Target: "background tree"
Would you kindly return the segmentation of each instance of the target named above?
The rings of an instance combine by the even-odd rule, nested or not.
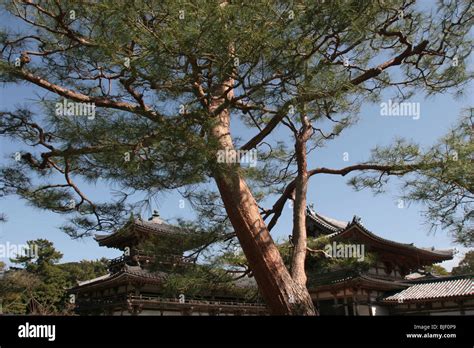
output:
[[[0,281],[0,297],[2,305],[2,312],[5,314],[26,314],[29,310],[28,306],[32,303],[37,303],[35,299],[36,298],[34,293],[40,283],[39,278],[34,274],[29,273],[23,270],[9,270]],[[49,314],[52,313],[47,311],[41,305],[38,309],[44,314]]]
[[[28,145],[12,164],[2,169],[0,194],[19,194],[35,206],[74,216],[64,230],[75,237],[113,228],[139,207],[139,202],[130,200],[137,191],[150,198],[163,191],[177,189],[197,207],[199,216],[214,219],[237,237],[265,300],[273,314],[315,314],[305,283],[306,240],[304,214],[308,177],[320,173],[342,175],[358,171],[403,175],[435,163],[393,164],[366,163],[342,169],[306,168],[307,154],[339,134],[356,120],[357,111],[362,103],[377,101],[383,90],[394,91],[394,98],[405,99],[418,90],[432,94],[454,89],[459,92],[472,75],[466,71],[466,60],[473,48],[468,33],[472,26],[473,14],[471,1],[438,2],[436,11],[427,11],[411,0],[383,1],[337,1],[268,1],[248,2],[212,1],[196,4],[191,1],[163,1],[120,3],[105,1],[100,3],[11,1],[3,5],[7,11],[23,23],[19,33],[4,28],[0,34],[2,57],[0,63],[1,81],[7,83],[27,82],[49,93],[41,98],[42,109],[28,107],[1,113],[0,133]],[[287,200],[294,197],[293,262],[289,273],[270,234]],[[77,178],[121,184],[122,196],[114,202],[93,202],[77,184]],[[237,150],[258,152],[258,167],[241,166],[238,161],[218,161],[219,155]],[[97,115],[59,112],[65,100],[78,103],[92,103],[98,108]],[[294,150],[273,134],[279,125],[287,125],[295,139]],[[282,194],[270,210],[259,206],[262,198],[275,193]],[[249,128],[242,141],[230,122]],[[203,197],[215,197],[203,205]]]
[[[430,266],[426,266],[424,269],[424,271],[433,275],[438,276],[446,276],[450,274],[444,267],[435,264],[435,265]]]
[[[56,265],[62,257],[62,254],[56,250],[50,241],[43,239],[39,239],[34,241],[27,241],[28,248],[23,255],[10,260],[14,263],[21,265],[23,269],[22,274],[33,275],[38,279],[38,284],[27,294],[30,298],[29,304],[30,310],[42,314],[46,314],[58,312],[61,305],[64,300],[65,291],[67,286],[63,272]]]
[[[466,253],[464,257],[460,262],[458,266],[454,267],[453,268],[451,274],[454,275],[470,274],[474,274],[474,251],[472,250]]]
[[[28,248],[23,254],[10,261],[23,267],[7,271],[3,279],[0,279],[0,296],[3,306],[3,312],[7,314],[24,314],[29,313],[47,315],[69,313],[66,307],[67,299],[67,289],[77,284],[77,281],[83,281],[107,274],[107,265],[106,260],[86,261],[58,264],[63,255],[54,248],[54,244],[44,238],[27,242]]]
[[[65,277],[68,287],[76,285],[78,281],[83,281],[93,279],[100,276],[104,275],[108,273],[108,260],[104,258],[97,260],[82,260],[78,262],[71,262],[58,264],[57,266],[63,273]]]

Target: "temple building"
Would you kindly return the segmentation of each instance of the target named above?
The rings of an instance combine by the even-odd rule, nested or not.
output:
[[[354,217],[351,222],[343,222],[317,214],[311,209],[307,209],[307,230],[310,237],[327,237],[330,245],[342,245],[352,247],[355,251],[357,246],[363,246],[364,255],[373,255],[374,261],[365,269],[341,269],[315,275],[314,280],[308,286],[312,298],[321,315],[406,315],[410,314],[427,315],[474,315],[474,284],[472,276],[457,276],[437,277],[422,271],[426,267],[453,258],[453,250],[436,250],[432,248],[419,248],[411,244],[400,243],[382,238],[370,231],[362,225],[360,218]]]
[[[347,223],[323,216],[307,208],[307,229],[309,238],[325,238],[328,247],[326,251],[327,257],[347,257],[359,260],[370,255],[371,263],[361,263],[364,267],[341,267],[321,272],[315,272],[307,267],[308,279],[308,288],[315,306],[321,315],[371,316],[388,315],[474,315],[474,284],[472,276],[448,276],[438,277],[426,272],[424,268],[453,258],[453,251],[416,247],[412,244],[400,243],[382,238],[365,228],[358,217]],[[109,274],[80,283],[69,291],[75,296],[76,312],[82,315],[94,314],[105,315],[265,315],[269,312],[260,300],[249,300],[235,294],[218,290],[197,296],[187,297],[183,294],[166,295],[165,289],[168,278],[175,270],[190,266],[185,253],[199,246],[199,238],[193,238],[193,234],[166,223],[156,214],[147,221],[133,217],[126,225],[109,235],[99,235],[95,237],[100,246],[119,249],[124,253],[121,257],[109,261]],[[246,277],[235,281],[235,287],[256,288],[254,279]],[[147,253],[140,249],[148,243],[154,246],[153,253]]]
[[[193,234],[166,223],[155,212],[148,222],[138,218],[132,218],[126,225],[109,235],[97,235],[94,239],[102,246],[121,250],[124,255],[109,261],[109,274],[80,283],[68,291],[74,295],[77,312],[82,315],[259,315],[267,313],[264,303],[253,301],[246,301],[231,293],[217,289],[211,293],[192,297],[188,297],[184,294],[177,293],[172,297],[166,295],[165,288],[169,275],[178,269],[191,266],[188,258],[184,257],[184,252],[199,246],[199,238],[193,238]],[[233,284],[238,287],[256,287],[254,283],[241,279]],[[142,250],[143,245],[151,244],[155,248],[153,253]],[[161,266],[157,270],[156,265]]]

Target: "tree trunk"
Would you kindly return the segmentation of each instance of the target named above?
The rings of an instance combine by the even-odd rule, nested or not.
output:
[[[301,133],[296,136],[295,150],[298,172],[295,182],[295,197],[293,211],[293,230],[292,235],[293,249],[290,270],[293,281],[301,288],[306,289],[307,277],[305,267],[305,262],[307,251],[306,207],[306,201],[308,180],[306,143],[312,133],[312,129],[307,119],[303,115],[303,127]],[[311,300],[310,306],[314,314],[318,314],[315,309]]]
[[[238,160],[237,163],[218,163],[213,170],[213,174],[227,213],[235,231],[247,260],[257,282],[260,291],[272,315],[315,315],[314,308],[309,294],[306,288],[294,282],[289,273],[277,248],[261,216],[256,202],[249,188],[241,175]],[[217,141],[219,149],[230,151],[234,150],[233,142],[230,133],[230,115],[228,110],[224,109],[217,116],[210,135]],[[224,94],[233,88],[230,80],[227,84],[223,84],[218,92],[219,97],[213,99],[209,108],[211,112],[220,106],[224,101]],[[231,98],[231,92],[226,95]]]
[[[297,177],[295,181],[295,198],[293,212],[293,228],[292,239],[293,249],[291,263],[291,276],[295,282],[302,286],[306,286],[307,278],[305,270],[305,264],[307,245],[306,220],[306,201],[308,178],[306,152],[306,141],[298,136],[296,140],[295,148],[298,171]]]

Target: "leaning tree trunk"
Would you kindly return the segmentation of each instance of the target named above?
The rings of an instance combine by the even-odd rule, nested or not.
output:
[[[297,285],[301,288],[306,288],[307,279],[305,265],[307,250],[306,209],[306,202],[308,179],[306,149],[306,143],[312,131],[306,119],[305,120],[302,131],[296,137],[295,150],[298,172],[295,182],[295,198],[293,210],[293,222],[292,245],[293,249],[291,255],[291,266],[290,270],[292,278]],[[311,301],[311,306],[316,313],[314,307]]]
[[[306,288],[293,281],[259,211],[258,206],[250,190],[241,174],[238,163],[218,163],[213,170],[213,174],[227,213],[235,231],[247,260],[257,282],[260,291],[271,313],[275,315],[315,315],[314,308],[309,294]],[[218,149],[230,151],[234,150],[233,142],[230,133],[230,115],[228,109],[224,109],[217,116],[210,135],[218,144]],[[225,100],[225,95],[227,90],[227,98],[231,97],[233,81],[229,81],[216,92],[219,97],[212,99],[209,111],[214,112]]]

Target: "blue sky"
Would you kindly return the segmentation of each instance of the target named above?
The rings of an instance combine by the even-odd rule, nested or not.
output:
[[[414,97],[409,100],[421,103],[421,117],[417,120],[407,117],[381,117],[379,105],[368,105],[362,108],[359,123],[347,130],[345,134],[329,143],[327,147],[313,152],[309,159],[309,167],[322,166],[338,168],[364,161],[368,156],[370,149],[377,145],[389,144],[395,137],[400,136],[413,140],[423,145],[431,144],[448,130],[455,122],[462,109],[469,107],[469,97],[455,101],[450,94],[444,94],[428,100]],[[325,175],[317,175],[311,179],[308,194],[308,202],[314,203],[315,207],[321,214],[346,221],[351,220],[354,214],[360,216],[365,226],[375,233],[385,238],[426,247],[445,248],[458,247],[462,251],[466,250],[452,244],[449,236],[443,231],[439,231],[435,234],[429,234],[421,216],[422,206],[414,205],[400,209],[398,205],[397,193],[399,193],[397,181],[393,180],[386,194],[375,196],[369,191],[356,192],[344,183],[347,179],[339,176]],[[8,216],[8,221],[0,226],[0,243],[21,244],[36,238],[46,238],[54,242],[55,246],[64,254],[64,261],[119,256],[117,251],[97,246],[96,242],[91,238],[72,240],[57,228],[66,220],[63,216],[34,208],[17,198],[10,196],[0,202],[0,210]],[[188,218],[193,215],[188,205],[183,210],[178,205],[181,198],[178,194],[169,193],[161,196],[157,203],[157,207],[162,217],[171,221],[179,217]],[[1,99],[2,109],[25,103],[25,98],[38,90],[27,85],[1,88]],[[288,205],[272,235],[276,238],[286,238],[291,232],[291,209]],[[86,191],[94,197],[101,197],[109,193],[108,187],[101,185],[87,187]],[[0,143],[4,160],[7,155],[16,151],[17,147],[8,140],[1,138]],[[458,262],[459,257],[442,264],[449,269]],[[349,155],[349,161],[343,161],[343,155],[346,151]]]
[[[457,120],[462,110],[474,106],[473,93],[473,84],[467,86],[468,92],[463,99],[456,100],[449,94],[438,95],[427,100],[421,95],[415,95],[408,101],[421,103],[421,117],[417,120],[407,117],[384,117],[380,115],[380,106],[376,104],[365,105],[360,112],[360,121],[338,138],[328,143],[327,147],[313,152],[309,158],[309,167],[323,167],[339,168],[367,160],[370,150],[377,145],[386,145],[392,142],[395,137],[404,137],[426,146],[432,144],[448,130]],[[405,243],[413,243],[417,246],[445,249],[457,247],[460,251],[454,260],[441,264],[449,269],[459,261],[466,249],[451,243],[451,239],[445,231],[439,231],[435,234],[429,234],[421,214],[423,207],[415,204],[402,209],[398,207],[397,195],[399,191],[396,179],[390,184],[387,194],[375,196],[369,191],[355,192],[345,184],[347,178],[328,175],[319,175],[311,178],[308,194],[308,203],[314,203],[317,212],[341,220],[350,221],[354,215],[362,216],[362,221],[368,229],[382,237]],[[7,215],[8,221],[0,226],[0,243],[23,244],[28,240],[43,238],[51,240],[64,255],[63,261],[72,261],[119,256],[118,251],[101,247],[91,238],[72,240],[57,228],[65,222],[64,216],[33,208],[17,198],[10,196],[0,201],[0,211]],[[26,105],[36,98],[35,93],[44,94],[40,89],[27,84],[0,86],[0,102],[2,110],[13,109],[18,105]],[[157,202],[157,208],[163,218],[172,221],[178,217],[187,218],[193,217],[189,204],[180,209],[179,204],[181,197],[173,192],[161,196]],[[272,235],[277,239],[287,238],[291,230],[291,208],[287,205]],[[7,156],[18,150],[18,145],[0,137],[1,158],[0,163],[4,163]],[[89,186],[84,189],[93,198],[109,197],[109,188],[104,185]],[[240,133],[244,140],[250,138],[249,131]],[[343,161],[343,155],[346,151],[349,155],[349,161]],[[386,95],[382,100],[386,102],[390,96]],[[269,199],[268,206],[274,201]],[[237,126],[237,133],[242,130]]]

